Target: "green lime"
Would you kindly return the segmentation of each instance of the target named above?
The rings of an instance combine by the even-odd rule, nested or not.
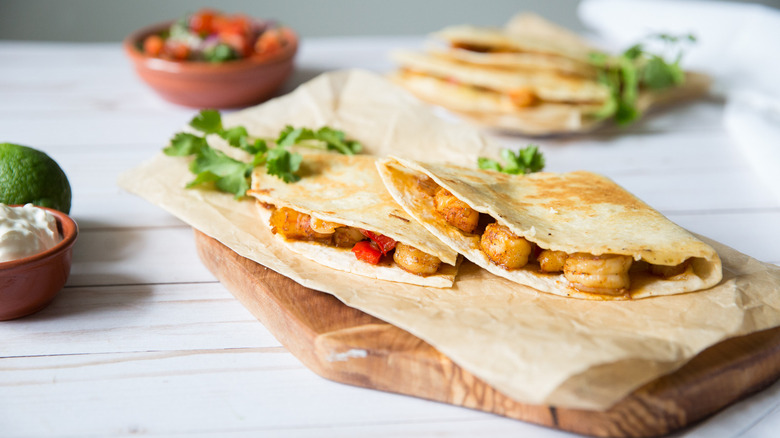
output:
[[[66,175],[56,162],[45,153],[29,147],[8,143],[0,143],[0,202],[8,205],[31,203],[35,205],[52,208],[65,213],[69,213],[71,202],[71,189]]]

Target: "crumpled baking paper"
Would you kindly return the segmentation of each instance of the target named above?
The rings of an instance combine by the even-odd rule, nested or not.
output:
[[[332,270],[290,253],[272,236],[267,226],[259,221],[253,200],[238,201],[226,193],[183,188],[193,177],[187,169],[188,159],[159,155],[120,176],[119,185],[161,207],[240,254],[313,289],[332,294],[341,301],[399,327],[425,340],[460,366],[518,402],[603,411],[640,386],[682,366],[699,352],[725,339],[780,325],[780,268],[756,260],[710,240],[724,262],[724,279],[718,286],[702,292],[632,301],[606,302],[586,301],[552,296],[496,277],[470,263],[463,263],[453,289],[430,288],[378,281]],[[392,154],[414,159],[474,165],[479,155],[493,155],[497,148],[472,128],[440,119],[429,108],[378,75],[360,71],[344,71],[322,74],[290,94],[223,118],[226,126],[243,124],[253,136],[274,137],[286,124],[316,128],[325,125],[344,130],[349,136],[362,142],[367,152],[380,156]]]

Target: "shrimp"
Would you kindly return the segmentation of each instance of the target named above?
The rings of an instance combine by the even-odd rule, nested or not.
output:
[[[624,255],[607,254],[598,256],[584,253],[576,253],[571,255],[566,259],[563,270],[565,277],[574,288],[585,292],[589,292],[616,295],[629,288],[630,280],[628,272],[632,263],[632,258]]]
[[[270,221],[271,229],[274,234],[278,233],[287,239],[304,240],[312,240],[328,242],[332,235],[315,232],[310,226],[311,216],[286,207],[272,210]]]
[[[659,276],[665,278],[669,278],[684,273],[690,263],[690,259],[686,259],[686,260],[679,264],[671,266],[650,264],[650,272],[654,275]]]
[[[436,193],[434,197],[434,205],[436,212],[442,216],[448,223],[467,233],[472,233],[477,227],[479,220],[479,212],[475,211],[465,203],[454,196],[446,189],[440,188]]]
[[[427,196],[433,197],[439,188],[435,181],[426,175],[422,175],[415,178],[418,190]]]
[[[509,91],[509,97],[513,104],[518,107],[528,107],[533,105],[539,100],[533,90],[529,88],[524,87],[515,89]]]
[[[422,276],[428,276],[436,273],[442,261],[437,257],[424,252],[409,245],[397,242],[394,250],[393,259],[401,268],[411,273]]]
[[[540,269],[544,272],[560,272],[563,270],[566,259],[569,255],[563,251],[544,250],[538,255],[537,259],[540,265]]]
[[[333,242],[337,247],[346,248],[351,248],[358,242],[366,238],[360,231],[358,228],[347,226],[339,227],[334,230],[333,237]]]
[[[325,221],[316,217],[312,217],[310,222],[310,226],[312,230],[318,233],[327,234],[333,234],[337,227],[343,227],[344,225],[339,224],[332,222]]]
[[[492,262],[507,269],[514,269],[522,267],[528,263],[528,259],[532,249],[532,244],[524,238],[516,235],[510,231],[508,227],[500,225],[496,222],[488,225],[481,237],[480,241],[480,245],[483,251]]]

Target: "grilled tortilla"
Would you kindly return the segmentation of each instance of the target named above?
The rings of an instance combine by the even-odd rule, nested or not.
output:
[[[601,107],[601,103],[537,102],[527,105],[518,105],[517,98],[512,98],[510,94],[473,86],[442,78],[418,73],[408,70],[402,70],[391,74],[390,79],[408,90],[420,99],[432,104],[441,106],[469,121],[485,126],[532,135],[545,135],[554,133],[581,132],[589,131],[603,122],[593,117]]]
[[[599,69],[592,64],[591,54],[599,51],[578,35],[532,14],[519,14],[511,19],[504,28],[484,28],[466,25],[448,27],[431,35],[435,42],[423,52],[397,51],[391,55],[399,69],[390,75],[390,79],[424,101],[444,108],[463,119],[479,126],[528,135],[544,135],[587,132],[606,124],[608,119],[599,114],[609,100],[611,91],[599,78]],[[710,79],[703,75],[687,73],[684,84],[659,91],[641,88],[635,107],[641,112],[660,106],[698,98],[708,92]]]
[[[290,250],[302,256],[331,268],[373,278],[433,287],[451,287],[457,270],[457,253],[442,242],[409,216],[394,200],[383,185],[375,165],[375,158],[368,156],[349,156],[330,153],[304,153],[300,171],[301,180],[294,183],[286,183],[266,173],[265,168],[259,167],[254,170],[249,194],[257,199],[259,212],[263,221]],[[357,241],[369,239],[366,232],[392,239],[395,248],[388,251],[376,265],[359,259],[353,249]],[[433,266],[434,272],[420,272],[422,267],[431,268],[431,256],[442,263]],[[409,248],[421,251],[428,256],[417,258]],[[408,255],[399,261],[400,250]]]
[[[604,85],[592,80],[542,71],[518,70],[509,70],[470,64],[452,59],[446,56],[432,53],[427,54],[410,51],[397,51],[392,54],[393,59],[401,68],[409,71],[422,73],[449,81],[508,95],[524,92],[530,93],[540,101],[551,102],[602,103],[610,96],[610,90]]]
[[[381,176],[396,201],[430,231],[468,259],[494,274],[547,293],[583,299],[622,300],[685,293],[709,288],[721,281],[721,264],[717,253],[710,247],[605,177],[584,171],[560,174],[540,173],[525,176],[470,169],[442,164],[427,164],[391,157],[377,163]],[[455,211],[452,203],[450,212],[439,209],[442,194],[451,196],[479,214],[479,226],[468,233],[448,214]],[[517,267],[510,264],[515,239],[526,244],[527,264]],[[467,215],[461,209],[456,216],[462,218]]]

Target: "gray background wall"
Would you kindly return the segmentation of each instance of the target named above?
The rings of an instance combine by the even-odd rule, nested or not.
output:
[[[156,22],[175,18],[204,6],[209,6],[227,12],[244,12],[255,17],[274,18],[291,26],[304,37],[364,35],[422,35],[448,25],[469,23],[477,25],[502,26],[509,17],[520,11],[532,11],[575,31],[585,30],[575,14],[579,0],[284,0],[224,0],[202,1],[176,0],[0,0],[0,39],[14,40],[61,41],[85,42],[90,41],[116,42],[137,28]],[[780,0],[749,0],[745,2],[759,3],[780,7]]]

